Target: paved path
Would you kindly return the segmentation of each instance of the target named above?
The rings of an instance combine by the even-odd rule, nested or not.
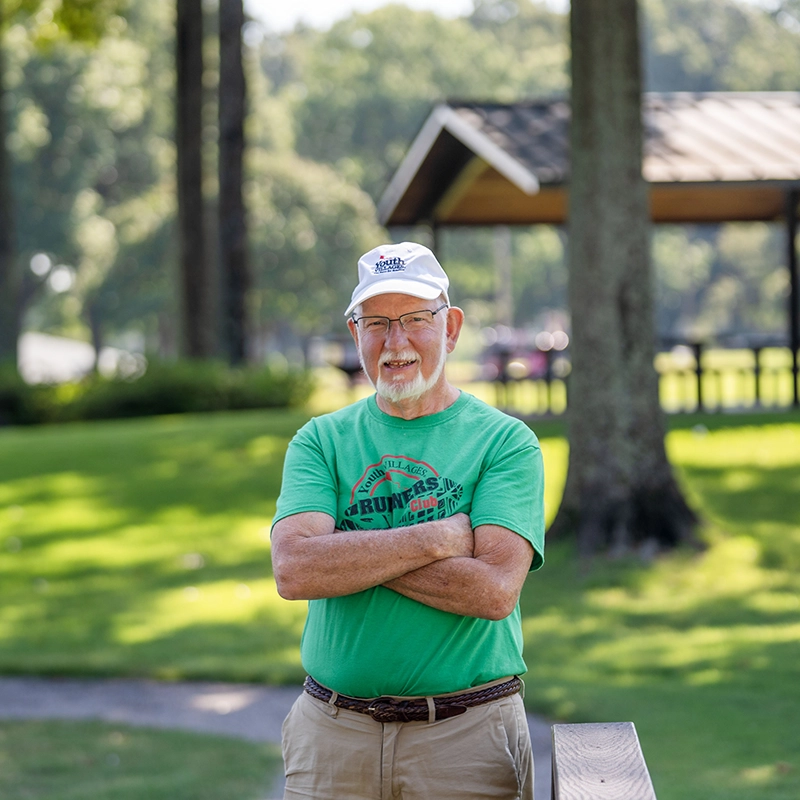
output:
[[[281,723],[300,691],[300,687],[272,687],[248,684],[189,682],[162,683],[153,681],[112,679],[96,680],[9,677],[0,679],[0,719],[96,719],[140,726],[185,730],[229,736],[260,742],[279,743]],[[528,714],[535,759],[536,777],[536,800],[550,800],[550,725],[541,719]],[[281,798],[283,782],[282,777],[269,793],[270,798]]]

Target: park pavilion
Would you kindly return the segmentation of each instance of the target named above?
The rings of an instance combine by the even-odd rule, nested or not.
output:
[[[651,219],[656,223],[718,223],[736,221],[785,222],[790,289],[787,338],[792,354],[794,405],[798,406],[798,350],[800,346],[800,295],[796,242],[798,207],[800,200],[800,92],[759,92],[751,93],[648,93],[643,96],[644,151],[642,172],[649,185]],[[379,220],[388,227],[429,224],[435,233],[442,227],[550,224],[561,225],[568,220],[570,102],[562,98],[514,103],[447,102],[434,107],[393,176],[378,204]]]

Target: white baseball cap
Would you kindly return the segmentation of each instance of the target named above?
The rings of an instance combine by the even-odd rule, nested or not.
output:
[[[404,242],[399,244],[388,244],[377,247],[362,256],[358,262],[358,270],[359,282],[352,295],[351,301],[345,313],[346,317],[350,315],[356,306],[371,297],[387,293],[406,294],[433,301],[443,293],[449,305],[448,291],[449,279],[431,250],[422,245],[410,242]]]

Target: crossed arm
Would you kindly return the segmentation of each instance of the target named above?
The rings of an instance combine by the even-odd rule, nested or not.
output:
[[[381,585],[427,605],[456,614],[491,619],[501,619],[510,614],[516,603],[533,557],[533,547],[523,537],[501,526],[481,525],[473,530],[467,514],[390,530],[342,531],[335,529],[335,521],[327,513],[303,512],[280,520],[272,530],[272,562],[279,593],[287,599],[314,599],[343,596]]]

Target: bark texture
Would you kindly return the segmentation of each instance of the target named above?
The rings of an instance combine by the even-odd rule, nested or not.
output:
[[[21,315],[21,280],[16,252],[11,180],[11,166],[6,146],[7,132],[5,104],[5,60],[1,37],[0,40],[0,364],[9,363],[16,365],[17,353],[17,343],[20,331]],[[0,38],[5,27],[3,5],[0,1]]]
[[[570,378],[568,419],[570,448],[568,474],[563,502],[549,535],[576,534],[580,553],[587,556],[599,551],[623,552],[644,546],[662,549],[693,540],[697,518],[683,498],[665,453],[663,416],[659,405],[657,376],[653,365],[655,342],[647,186],[642,176],[641,73],[636,0],[571,0],[572,83],[571,164],[569,222],[569,299],[572,317],[572,373]]]
[[[208,358],[214,355],[214,327],[212,315],[210,268],[205,242],[202,174],[203,26],[202,0],[177,0],[176,37],[176,117],[178,228],[182,309],[182,355],[191,358]]]
[[[244,122],[246,111],[246,88],[242,57],[242,30],[244,23],[243,0],[220,0],[219,18],[220,22],[219,147],[219,220],[220,255],[224,294],[222,327],[227,358],[233,366],[245,362],[247,357],[246,295],[248,287],[247,240],[246,214],[243,197]]]

